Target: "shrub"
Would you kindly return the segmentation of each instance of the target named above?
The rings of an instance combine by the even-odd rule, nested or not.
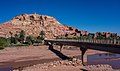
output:
[[[25,32],[22,30],[20,33],[19,41],[22,43],[24,40],[25,36]]]
[[[2,49],[7,46],[9,46],[9,42],[8,39],[0,37],[0,49]]]
[[[43,31],[41,31],[38,37],[38,39],[44,40],[45,34],[45,32]]]
[[[32,36],[28,36],[26,37],[26,41],[29,45],[33,44],[33,40]]]
[[[15,37],[11,37],[10,39],[12,45],[12,43],[16,44],[17,43],[17,39],[16,41]]]
[[[15,34],[15,42],[17,43],[19,39],[19,35],[17,34]]]

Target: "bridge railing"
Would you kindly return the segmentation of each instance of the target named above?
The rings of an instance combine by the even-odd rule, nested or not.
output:
[[[55,39],[55,41],[68,41],[81,42],[91,43],[104,44],[109,44],[120,45],[120,40],[112,39],[114,40],[106,39]]]

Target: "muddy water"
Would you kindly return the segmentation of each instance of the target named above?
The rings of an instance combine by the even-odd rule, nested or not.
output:
[[[94,64],[94,65],[99,64],[107,64],[111,65],[114,69],[120,69],[120,54],[106,53],[102,54],[98,54],[90,55],[88,56],[88,60],[87,64],[89,65]]]

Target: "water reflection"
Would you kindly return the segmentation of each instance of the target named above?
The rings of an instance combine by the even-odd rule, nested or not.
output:
[[[116,54],[114,53],[105,53],[103,54],[97,54],[100,56],[104,56],[102,55],[107,56],[116,56]]]
[[[0,68],[0,71],[13,71],[13,68]]]
[[[109,53],[105,53],[103,54],[97,54],[88,56],[88,63],[86,64],[107,64],[111,65],[114,69],[120,69],[120,54]]]

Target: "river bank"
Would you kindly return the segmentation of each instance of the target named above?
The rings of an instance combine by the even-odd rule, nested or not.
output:
[[[28,67],[21,69],[17,69],[12,71],[118,71],[113,69],[112,68],[110,65],[92,65],[84,66],[82,65],[82,61],[80,59],[72,58],[68,60],[63,60],[51,62],[49,63],[39,64]]]
[[[54,61],[61,60],[63,59],[58,56],[53,52],[48,49],[48,46],[29,46],[27,47],[23,47],[11,48],[7,48],[3,50],[0,50],[0,68],[12,68],[14,69],[28,67],[34,65],[45,63],[53,62]],[[80,48],[73,48],[75,47],[67,48],[63,49],[62,52],[59,52],[59,47],[55,46],[55,50],[57,50],[59,54],[63,55],[61,56],[71,57],[80,56],[81,54],[80,50],[78,49]],[[90,50],[87,52],[88,54],[89,55],[101,53],[107,53],[105,52],[98,51],[92,50]]]

